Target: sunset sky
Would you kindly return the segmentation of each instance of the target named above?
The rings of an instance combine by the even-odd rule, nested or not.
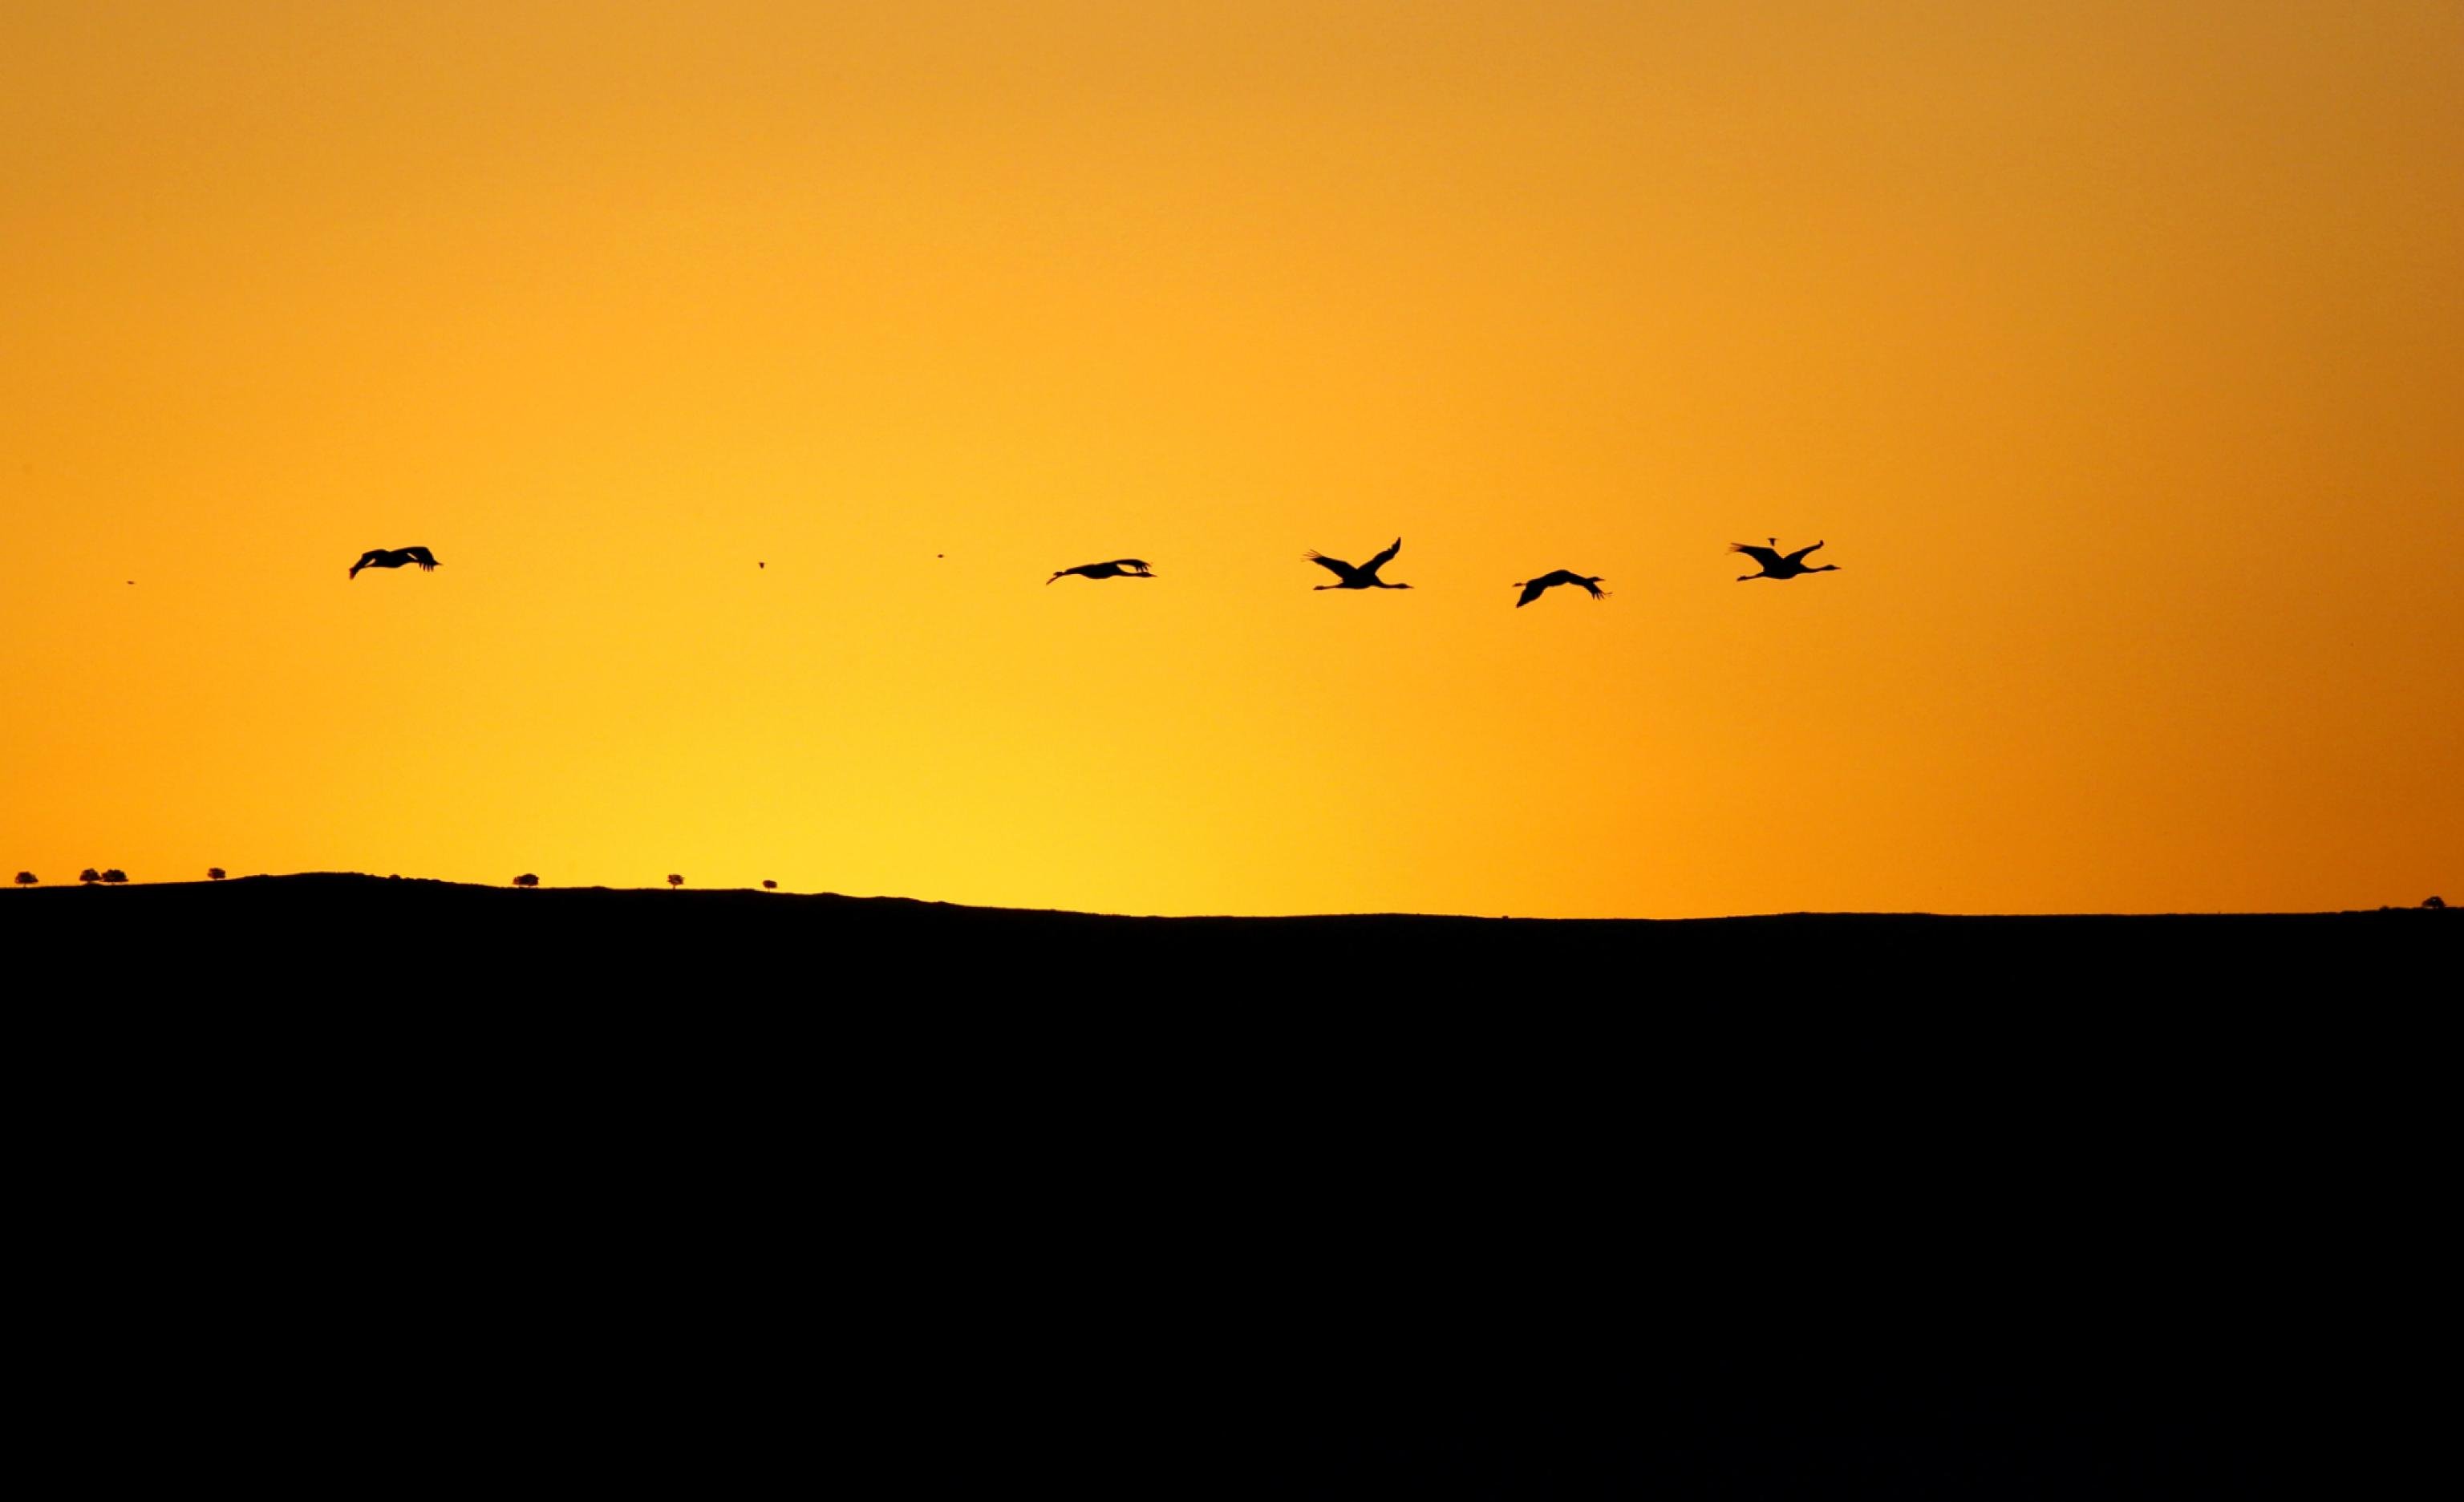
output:
[[[1645,917],[1817,909],[1981,911],[2304,909],[2464,898],[2464,15],[2455,0],[1720,3],[106,3],[12,0],[0,14],[0,861],[59,883],[100,864],[146,881],[319,869],[563,884],[754,885],[1131,912],[1425,911]],[[1322,593],[1309,548],[1359,561],[1399,534],[1398,592]],[[1746,585],[1726,545],[1776,535],[1840,572]],[[1562,589],[1519,611],[1508,584],[1561,566],[1606,577],[1605,604]],[[1156,580],[1044,583],[1055,568],[1129,555],[1154,561]],[[444,568],[344,575],[365,548],[429,545]]]

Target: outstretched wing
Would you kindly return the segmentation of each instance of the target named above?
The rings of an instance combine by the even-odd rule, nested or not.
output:
[[[1533,578],[1523,585],[1521,594],[1516,602],[1516,608],[1520,608],[1537,599],[1554,580],[1549,577]]]
[[[1150,572],[1152,566],[1147,561],[1134,558],[1123,558],[1111,560],[1113,566],[1133,570],[1143,573]]]
[[[1741,553],[1754,559],[1767,570],[1778,565],[1783,561],[1780,555],[1771,547],[1744,545],[1731,543],[1728,551]]]
[[[1820,548],[1824,545],[1821,540],[1814,544],[1791,554],[1787,556],[1787,561],[1793,563],[1799,562],[1809,554]]]
[[[424,571],[431,570],[439,565],[428,548],[422,546],[412,546],[399,550]]]
[[[1374,575],[1399,553],[1400,541],[1398,536],[1392,545],[1373,557],[1364,567],[1364,571]]]
[[[1604,599],[1609,592],[1600,589],[1594,578],[1576,576],[1572,576],[1570,571],[1568,582],[1578,584],[1587,590],[1595,601]]]
[[[1333,573],[1339,578],[1349,581],[1356,572],[1352,564],[1346,561],[1331,557],[1311,550],[1304,555],[1307,559],[1317,563]]]

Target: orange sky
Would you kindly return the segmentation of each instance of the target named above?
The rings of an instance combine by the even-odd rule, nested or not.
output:
[[[0,860],[61,882],[94,863],[147,880],[334,867],[488,882],[751,884],[1141,912],[1362,910],[1660,916],[1810,909],[2315,909],[2464,894],[2464,8],[2421,3],[1285,3],[14,4],[0,11]],[[1400,533],[1399,592],[1316,593],[1308,548],[1359,560]],[[1724,545],[1776,533],[1842,571],[1745,585]],[[1561,566],[1607,576],[1607,604],[1557,592],[1517,612],[1508,582]],[[1155,561],[1153,583],[1043,582],[1054,568],[1130,554]],[[343,577],[361,550],[414,543],[447,566]]]

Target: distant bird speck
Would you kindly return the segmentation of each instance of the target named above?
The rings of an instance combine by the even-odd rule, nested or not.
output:
[[[350,568],[348,577],[355,578],[358,572],[366,568],[395,569],[414,562],[424,572],[431,571],[440,565],[429,551],[425,546],[413,546],[395,550],[369,550]]]
[[[1387,549],[1374,556],[1367,564],[1359,566],[1311,551],[1303,556],[1336,574],[1339,583],[1314,586],[1313,591],[1333,590],[1363,590],[1371,588],[1408,589],[1414,587],[1407,583],[1387,583],[1378,577],[1379,570],[1398,554],[1401,540],[1397,537]]]
[[[1608,593],[1598,588],[1602,577],[1583,577],[1567,570],[1561,569],[1527,581],[1515,582],[1524,591],[1516,602],[1516,608],[1529,604],[1549,589],[1559,585],[1573,584],[1582,586],[1595,602],[1604,599]]]
[[[1146,561],[1133,558],[1122,558],[1105,562],[1085,564],[1057,571],[1046,580],[1047,585],[1063,577],[1081,576],[1092,580],[1118,577],[1151,578],[1155,577]]]
[[[1776,552],[1776,537],[1770,539],[1771,547],[1731,544],[1728,551],[1742,553],[1754,559],[1761,565],[1762,573],[1738,577],[1738,581],[1759,578],[1786,579],[1809,573],[1837,570],[1837,565],[1808,566],[1802,561],[1807,555],[1825,545],[1820,541],[1784,556]]]
[[[759,569],[766,569],[766,560],[760,560],[756,563]]]

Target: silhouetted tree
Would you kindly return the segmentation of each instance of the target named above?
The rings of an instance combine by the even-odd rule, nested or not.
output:
[[[107,868],[101,874],[100,880],[107,884],[124,884],[128,880],[126,874],[119,868]]]
[[[764,890],[769,891],[775,891],[777,887],[777,882],[773,880],[765,879],[761,883]]]
[[[207,874],[209,881],[214,882],[220,882],[226,879],[227,874],[223,868],[210,866]]]
[[[94,868],[89,867],[82,870],[78,878],[80,883],[89,885],[99,882],[101,879],[99,873]]]
[[[38,883],[38,878],[33,872],[20,870],[14,878],[16,884],[23,886],[31,886]]]
[[[517,888],[524,889],[532,889],[537,887],[539,883],[539,878],[533,873],[524,873],[514,879],[513,885]]]
[[[679,874],[670,874],[667,878],[667,883],[673,889],[680,888],[684,882],[684,878]]]
[[[2448,905],[2440,896],[2432,895],[2427,899],[2422,905],[2426,908],[2432,909],[2444,909]],[[19,879],[22,882],[28,879],[22,872]]]

